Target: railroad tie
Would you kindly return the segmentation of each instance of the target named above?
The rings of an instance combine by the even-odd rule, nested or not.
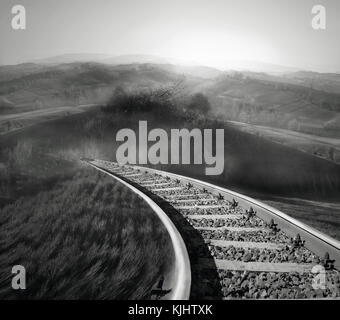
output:
[[[229,220],[240,219],[244,217],[240,214],[206,214],[202,215],[198,214],[197,215],[193,214],[189,215],[184,216],[189,219],[196,220],[207,219],[215,220],[220,219]]]
[[[128,178],[137,176],[141,176],[143,174],[141,173],[134,173],[132,174],[122,175],[126,178]]]
[[[310,273],[314,265],[312,264],[306,264],[290,263],[286,262],[282,263],[260,262],[254,262],[232,261],[219,259],[215,259],[203,258],[198,258],[198,267],[201,268],[215,269],[237,271],[243,271],[266,272],[284,272],[291,273],[295,272],[300,273]]]
[[[207,197],[208,194],[207,193],[201,194],[203,193],[190,193],[188,194],[183,194],[167,195],[164,197],[170,201],[185,201],[187,200],[198,201],[202,199],[204,200],[207,199],[207,200],[214,199],[214,198],[200,198],[202,197]],[[199,198],[197,197],[201,197]],[[187,198],[189,199],[186,199]],[[193,199],[190,199],[191,198]]]
[[[253,248],[262,249],[277,250],[281,250],[285,248],[287,246],[284,244],[280,244],[268,242],[260,242],[240,241],[219,240],[205,240],[205,243],[209,245],[222,247],[226,247],[245,248],[249,249]]]
[[[181,187],[170,187],[168,188],[160,188],[150,189],[151,192],[165,192],[170,191],[181,190],[185,188]]]
[[[211,209],[222,208],[225,206],[221,205],[194,205],[192,206],[188,205],[190,206],[174,206],[175,209],[182,210],[200,209]]]
[[[172,200],[170,199],[168,200],[174,203],[190,202],[205,201],[216,201],[216,199],[212,198],[202,198],[198,199],[182,199],[178,200],[172,199]]]
[[[261,232],[261,231],[265,232],[269,232],[270,230],[266,228],[260,227],[231,227],[224,226],[220,227],[194,227],[195,229],[205,231],[203,230],[220,231],[227,230],[233,232]]]
[[[170,182],[159,182],[155,181],[152,183],[140,183],[139,182],[140,186],[148,188],[146,187],[158,186],[156,187],[160,186],[169,185],[173,184]]]

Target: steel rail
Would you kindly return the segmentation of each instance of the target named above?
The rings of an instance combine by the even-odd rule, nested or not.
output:
[[[163,298],[173,300],[188,300],[190,296],[191,282],[191,269],[189,257],[186,246],[179,232],[173,223],[164,211],[149,197],[144,193],[112,172],[104,169],[86,160],[81,160],[83,161],[97,170],[102,172],[110,176],[127,187],[133,192],[142,198],[157,215],[160,219],[167,230],[171,239],[175,257],[175,268],[172,273],[172,289],[170,293]]]

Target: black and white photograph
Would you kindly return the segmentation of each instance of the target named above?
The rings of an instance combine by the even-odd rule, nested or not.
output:
[[[340,300],[340,0],[0,0],[0,300],[93,300],[128,301],[123,310],[126,316],[148,318],[214,315],[214,300],[225,311],[234,300],[251,301],[330,301]]]

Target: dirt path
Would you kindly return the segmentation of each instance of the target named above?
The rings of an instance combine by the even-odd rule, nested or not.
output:
[[[51,120],[87,111],[91,108],[99,106],[95,104],[84,104],[86,105],[70,106],[64,106],[55,108],[51,108],[19,113],[1,116],[0,117],[0,135],[5,135],[13,132],[18,131],[31,126],[42,122]]]

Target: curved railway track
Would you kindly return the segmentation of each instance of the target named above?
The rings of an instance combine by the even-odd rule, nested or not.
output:
[[[145,198],[160,217],[168,230],[170,222],[170,233],[177,259],[175,271],[172,280],[174,287],[173,293],[165,298],[174,299],[226,299],[235,298],[290,299],[333,298],[340,299],[340,242],[335,240],[271,207],[253,199],[226,189],[198,180],[158,170],[130,165],[120,166],[116,163],[99,160],[85,159],[87,164],[111,175]],[[169,219],[161,216],[165,213]]]

